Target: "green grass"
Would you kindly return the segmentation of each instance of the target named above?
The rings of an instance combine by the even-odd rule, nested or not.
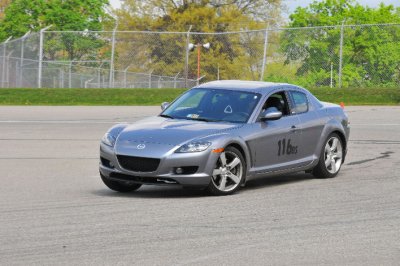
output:
[[[158,105],[166,101],[171,101],[185,91],[185,89],[0,89],[0,105],[84,105]]]
[[[343,102],[347,105],[400,105],[400,88],[346,88],[342,89],[322,88],[315,88],[310,90],[317,98],[323,101],[335,103]]]
[[[18,88],[14,89],[0,89],[0,105],[99,105],[158,105],[165,101],[171,101],[185,91],[185,89],[21,89]],[[338,103],[343,102],[347,105],[400,105],[400,89],[392,88],[378,88],[374,89],[368,88],[353,88],[341,89],[321,88],[309,89],[318,99],[329,102]]]

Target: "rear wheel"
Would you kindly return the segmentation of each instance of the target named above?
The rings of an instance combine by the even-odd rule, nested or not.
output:
[[[233,147],[227,147],[220,155],[216,163],[212,176],[211,181],[207,189],[211,194],[219,196],[220,195],[228,195],[233,193],[239,189],[245,178],[245,161],[240,151]]]
[[[112,190],[119,192],[123,192],[124,193],[134,191],[140,188],[141,186],[141,184],[139,184],[131,182],[120,182],[108,179],[101,174],[100,175],[102,180],[105,185]]]
[[[338,173],[341,167],[343,159],[343,144],[341,139],[335,132],[328,137],[326,141],[323,149],[321,152],[319,162],[317,166],[313,170],[313,175],[318,178],[331,178],[335,177]]]

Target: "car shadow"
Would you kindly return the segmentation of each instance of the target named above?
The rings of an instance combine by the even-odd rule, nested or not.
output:
[[[129,198],[194,198],[208,196],[207,192],[203,189],[194,189],[184,188],[184,189],[180,186],[162,186],[148,185],[144,185],[136,191],[126,193],[122,193],[116,192],[106,188],[99,190],[93,191],[92,193],[98,196],[116,197]]]
[[[92,194],[99,196],[127,198],[199,198],[207,196],[211,196],[203,189],[183,188],[180,186],[166,186],[144,185],[137,191],[126,193],[115,192],[106,188],[99,190],[92,191]],[[303,172],[303,173],[286,174],[263,177],[248,181],[245,187],[238,191],[238,193],[245,193],[249,191],[261,189],[268,187],[283,185],[315,179],[311,174],[307,174]]]

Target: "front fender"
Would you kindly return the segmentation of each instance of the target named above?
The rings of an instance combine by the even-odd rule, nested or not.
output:
[[[234,146],[236,147],[242,152],[246,162],[246,175],[248,174],[251,166],[251,156],[248,148],[245,141],[240,137],[238,136],[229,136],[229,138],[226,138],[226,136],[223,138],[219,138],[216,142],[218,146],[218,147],[225,148],[229,146]]]
[[[108,130],[107,133],[108,133],[118,138],[118,137],[123,130],[129,125],[127,124],[117,124],[115,125]]]

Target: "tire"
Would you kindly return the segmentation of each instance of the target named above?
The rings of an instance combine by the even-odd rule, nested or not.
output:
[[[134,191],[140,188],[142,184],[138,184],[129,182],[120,182],[108,179],[101,174],[100,175],[102,180],[105,185],[112,190],[124,193]]]
[[[341,139],[338,134],[332,132],[324,143],[317,166],[313,169],[312,174],[317,178],[332,178],[336,176],[339,172],[343,161],[343,143]]]
[[[243,156],[239,150],[233,147],[229,146],[221,153],[215,165],[209,186],[207,187],[207,191],[211,194],[217,196],[229,195],[232,194],[238,190],[245,179],[246,173],[246,164]]]

